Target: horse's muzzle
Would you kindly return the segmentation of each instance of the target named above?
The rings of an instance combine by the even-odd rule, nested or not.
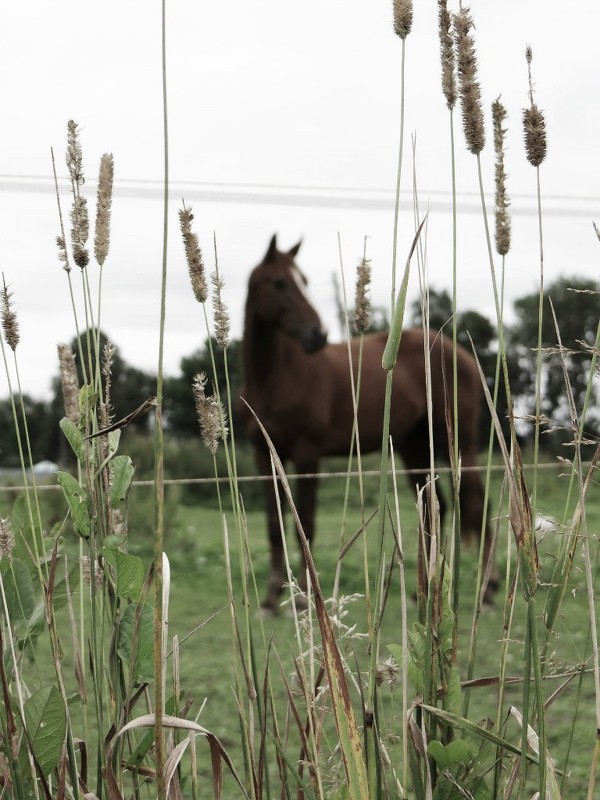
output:
[[[304,349],[307,354],[311,354],[317,352],[327,344],[327,332],[321,326],[316,326],[305,332],[302,338],[302,344]]]

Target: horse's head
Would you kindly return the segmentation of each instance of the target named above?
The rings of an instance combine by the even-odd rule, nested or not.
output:
[[[276,235],[274,235],[262,262],[254,269],[250,277],[247,304],[247,314],[250,310],[254,318],[281,330],[300,343],[306,353],[313,353],[321,349],[327,342],[327,333],[316,310],[311,304],[306,293],[307,280],[293,260],[300,249],[300,242],[287,252],[280,252],[277,248]]]

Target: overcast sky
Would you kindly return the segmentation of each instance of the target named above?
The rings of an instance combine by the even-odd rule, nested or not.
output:
[[[393,223],[392,203],[398,145],[400,41],[392,32],[389,0],[203,0],[167,1],[167,53],[171,182],[166,368],[170,372],[205,339],[203,318],[190,293],[177,227],[177,210],[182,196],[193,205],[208,265],[214,229],[235,335],[239,334],[248,271],[259,261],[273,232],[278,232],[282,248],[304,238],[298,261],[310,280],[314,299],[336,337],[331,275],[339,270],[338,232],[349,283],[366,234],[374,265],[374,301],[387,304]],[[65,122],[72,117],[79,123],[91,199],[101,152],[114,153],[116,180],[111,251],[105,267],[103,327],[128,361],[147,370],[156,367],[162,224],[160,187],[163,159],[159,0],[106,0],[102,3],[32,1],[28,3],[3,3],[0,12],[0,65],[3,120],[0,158],[0,266],[13,293],[23,338],[17,353],[23,389],[39,396],[47,392],[55,367],[55,343],[72,338],[74,327],[65,277],[56,259],[57,210],[52,194],[50,146],[56,150],[59,174],[64,177]],[[507,165],[513,215],[513,248],[507,260],[507,292],[509,299],[537,290],[539,271],[535,170],[526,163],[522,147],[521,112],[528,102],[525,45],[532,45],[535,99],[546,114],[549,154],[540,171],[545,218],[544,239],[546,282],[564,273],[597,278],[600,250],[590,222],[600,222],[600,111],[598,106],[600,3],[590,0],[565,4],[554,0],[472,0],[477,46],[489,141],[482,158],[486,191],[494,190],[489,106],[499,94],[509,111]],[[436,1],[419,0],[406,49],[406,134],[400,252],[408,250],[414,228],[410,209],[412,178],[411,136],[415,138],[416,177],[422,209],[431,208],[426,245],[431,285],[450,289],[449,120],[440,89]],[[493,313],[474,158],[466,152],[457,114],[458,183],[461,220],[459,227],[459,306]],[[0,395],[6,395],[6,380],[0,377]]]

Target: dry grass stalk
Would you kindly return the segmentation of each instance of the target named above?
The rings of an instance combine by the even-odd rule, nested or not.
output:
[[[62,343],[58,345],[59,365],[64,408],[65,416],[77,425],[80,420],[79,393],[79,381],[75,361],[75,356],[70,345]]]
[[[13,352],[15,351],[20,339],[18,323],[16,314],[12,309],[12,304],[11,302],[12,294],[8,291],[3,274],[2,278],[3,282],[3,286],[0,295],[2,327],[6,343],[10,347]]]
[[[108,254],[110,239],[110,224],[114,171],[114,160],[112,154],[104,153],[101,158],[99,171],[94,249],[96,260],[102,266]]]
[[[495,164],[495,240],[497,253],[503,256],[507,254],[510,248],[511,240],[511,223],[508,208],[510,204],[506,189],[506,175],[504,163],[504,141],[506,130],[502,125],[508,113],[499,98],[492,103],[494,147],[496,159]]]
[[[454,31],[457,57],[459,89],[464,133],[468,150],[477,156],[482,151],[485,145],[485,134],[480,87],[477,78],[477,63],[474,40],[471,30],[473,26],[473,22],[469,8],[463,7],[453,17]]]
[[[355,304],[354,323],[354,328],[357,333],[362,334],[368,330],[371,319],[371,310],[370,301],[368,295],[369,286],[371,282],[371,267],[369,259],[363,257],[357,267],[357,274]]]
[[[222,294],[224,287],[224,282],[219,273],[217,257],[216,239],[214,243],[215,249],[215,271],[211,276],[211,280],[213,288],[213,293],[212,297],[214,317],[215,336],[218,346],[224,350],[229,346],[230,340],[230,319],[227,307],[223,301]]]
[[[534,167],[538,167],[544,160],[546,156],[547,142],[545,120],[543,113],[533,99],[533,87],[531,70],[532,54],[532,49],[528,46],[526,49],[526,59],[528,67],[528,76],[530,107],[523,111],[523,121],[526,156],[528,160]]]
[[[0,559],[2,558],[11,559],[15,544],[15,538],[13,529],[10,520],[6,518],[2,518],[0,521]]]
[[[394,31],[403,41],[411,31],[413,19],[413,5],[412,0],[393,0],[393,21]]]
[[[438,15],[442,77],[442,91],[446,100],[447,106],[450,109],[454,108],[457,98],[456,73],[456,64],[454,46],[451,30],[451,16],[447,7],[447,0],[438,0]]]
[[[183,207],[179,210],[180,227],[183,239],[187,263],[194,295],[197,301],[201,303],[205,303],[208,296],[208,289],[205,274],[205,270],[201,251],[197,235],[191,230],[191,224],[194,218],[191,207],[187,206],[183,202]]]
[[[225,412],[220,402],[213,396],[206,395],[206,389],[207,377],[205,373],[201,372],[195,375],[193,381],[193,391],[197,415],[203,442],[213,456],[217,451],[219,439],[225,438],[227,434],[226,417]]]

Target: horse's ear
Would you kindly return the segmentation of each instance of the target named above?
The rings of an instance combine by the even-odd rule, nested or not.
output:
[[[273,260],[277,251],[277,234],[274,234],[271,239],[269,245],[267,252],[264,258],[265,263]]]
[[[288,255],[294,258],[297,254],[300,248],[302,243],[302,238],[299,242],[288,251]]]

